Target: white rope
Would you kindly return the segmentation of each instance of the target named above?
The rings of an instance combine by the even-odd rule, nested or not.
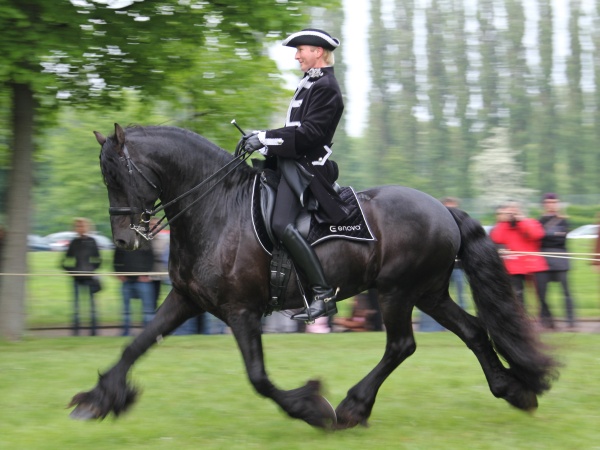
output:
[[[11,273],[0,273],[0,276],[20,276],[24,277],[39,276],[50,276],[54,277],[59,276],[132,276],[148,276],[152,277],[169,276],[169,272],[80,272],[82,273],[74,272],[70,273],[60,272],[32,273]],[[531,255],[555,258],[575,260],[600,262],[600,254],[596,253],[578,253],[536,252],[512,251],[501,249],[498,251],[500,255],[514,255],[518,256]]]
[[[600,262],[600,254],[594,253],[567,253],[545,252],[533,252],[515,251],[511,251],[502,249],[498,251],[502,255],[512,255],[521,256],[530,255],[548,257],[553,258],[574,260],[589,261],[596,261]],[[592,256],[590,257],[578,257],[576,256]]]

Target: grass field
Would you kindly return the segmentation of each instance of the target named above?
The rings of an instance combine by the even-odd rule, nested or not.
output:
[[[170,337],[137,363],[131,377],[143,390],[140,400],[128,414],[116,420],[109,418],[102,422],[80,422],[69,419],[66,404],[76,392],[94,387],[98,370],[105,370],[115,361],[126,342],[126,338],[100,337],[28,339],[17,343],[0,342],[0,448],[5,450],[44,449],[318,449],[600,449],[600,392],[597,386],[599,376],[600,334],[558,334],[544,335],[566,365],[553,389],[540,399],[540,407],[534,415],[526,414],[491,396],[476,358],[456,337],[448,333],[417,333],[417,353],[395,371],[381,389],[368,428],[361,427],[339,432],[324,432],[287,417],[270,401],[258,396],[249,384],[234,340],[230,335]],[[346,391],[374,366],[383,352],[384,333],[338,333],[326,335],[266,335],[264,339],[268,372],[279,388],[292,389],[315,377],[322,379],[327,390],[326,396],[335,406],[343,399]],[[315,349],[309,357],[306,348]]]
[[[28,277],[28,297],[26,302],[28,327],[53,327],[69,325],[71,321],[72,307],[72,291],[71,278],[66,276],[59,265],[64,253],[46,252],[29,253],[30,273],[35,274],[52,274],[52,276],[40,275]],[[600,276],[592,270],[588,261],[573,260],[569,279],[576,307],[577,317],[600,317]],[[101,277],[104,289],[99,293],[97,303],[101,325],[115,325],[121,323],[121,304],[120,283],[113,276],[105,275]],[[560,286],[556,283],[551,283],[549,291],[549,299],[552,310],[557,317],[564,317],[564,308]],[[592,239],[569,240],[569,251],[576,253],[591,253],[593,246]],[[112,272],[112,252],[103,252],[103,262],[100,274]],[[534,293],[531,286],[525,296],[531,313],[535,315],[537,306]],[[349,302],[341,302],[340,307],[340,314],[347,314],[351,306]],[[84,301],[82,314],[82,318],[89,318]],[[134,303],[134,311],[141,317],[139,303]]]

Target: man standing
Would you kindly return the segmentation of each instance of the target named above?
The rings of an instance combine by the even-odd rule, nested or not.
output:
[[[344,109],[342,95],[333,71],[334,59],[333,51],[340,45],[339,40],[319,29],[305,29],[289,36],[283,41],[283,45],[296,48],[295,57],[305,75],[300,82],[289,106],[284,127],[270,130],[255,132],[247,137],[244,149],[248,151],[258,151],[267,157],[267,164],[276,167],[281,175],[273,216],[273,232],[288,251],[295,264],[306,276],[312,292],[312,303],[304,312],[291,317],[296,320],[311,321],[322,316],[330,316],[336,313],[335,291],[326,280],[320,262],[313,249],[301,235],[294,224],[303,207],[316,211],[317,217],[321,222],[338,224],[351,213],[332,186],[338,177],[338,168],[336,163],[330,159],[332,139]]]
[[[133,251],[129,251],[116,247],[113,258],[113,266],[118,278],[122,283],[121,289],[123,300],[123,336],[128,336],[130,332],[131,322],[131,299],[138,298],[142,300],[142,318],[144,327],[151,321],[155,313],[154,302],[155,296],[153,282],[149,275],[152,270],[154,258],[152,249],[150,245]]]
[[[73,275],[74,297],[73,330],[73,335],[78,335],[80,326],[80,293],[84,291],[89,292],[91,323],[91,335],[95,337],[97,326],[96,308],[94,295],[99,287],[99,281],[92,276],[92,272],[96,271],[100,267],[101,261],[101,256],[96,241],[87,234],[90,232],[91,225],[89,220],[84,218],[78,218],[74,220],[74,231],[78,234],[70,243],[62,261],[62,267]]]
[[[570,268],[569,259],[560,254],[566,254],[566,236],[568,231],[568,223],[565,217],[559,214],[560,201],[557,195],[553,193],[546,193],[543,199],[544,214],[539,220],[543,227],[545,234],[541,242],[541,251],[549,255],[545,257],[548,265],[548,271],[540,272],[538,276],[538,291],[540,303],[540,318],[543,326],[547,328],[554,328],[555,324],[549,307],[546,300],[547,289],[549,282],[560,282],[564,295],[567,319],[569,328],[574,328],[575,324],[574,315],[574,306],[568,284],[567,273]]]

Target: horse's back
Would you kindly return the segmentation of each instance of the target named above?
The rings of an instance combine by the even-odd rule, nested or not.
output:
[[[382,270],[390,270],[390,276],[393,276],[392,272],[434,271],[438,267],[443,269],[452,265],[460,246],[460,233],[457,224],[452,215],[440,201],[423,192],[403,186],[392,185],[372,188],[358,193],[359,200],[374,234],[377,239],[377,252]]]
[[[373,218],[378,224],[391,225],[395,227],[401,225],[405,232],[413,231],[423,235],[422,233],[441,232],[444,237],[453,237],[460,238],[458,227],[452,215],[442,203],[430,195],[412,188],[396,185],[387,185],[360,191],[358,195],[361,206],[369,218]]]

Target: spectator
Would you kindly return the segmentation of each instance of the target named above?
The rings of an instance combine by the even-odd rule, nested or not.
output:
[[[207,312],[205,312],[202,317],[203,321],[203,334],[209,335],[212,334],[226,334],[228,329],[227,324],[212,314]]]
[[[313,323],[306,323],[304,333],[323,334],[329,333],[333,330],[329,320],[330,318],[326,316],[323,316],[315,319]]]
[[[541,224],[536,220],[525,216],[522,212],[519,203],[511,202],[497,211],[497,223],[490,233],[491,239],[497,244],[503,245],[507,252],[503,257],[506,268],[511,277],[511,282],[516,295],[521,304],[525,307],[524,290],[526,277],[533,274],[535,280],[536,275],[549,269],[544,257],[527,253],[534,252],[540,252],[542,239],[544,235],[544,230]]]
[[[275,311],[270,315],[264,317],[263,322],[263,333],[292,333],[298,331],[298,322],[290,320],[288,316],[279,311]]]
[[[5,230],[3,226],[0,226],[0,257],[2,256],[2,252],[4,244],[5,234]]]
[[[598,215],[598,222],[599,226],[598,231],[598,235],[595,241],[595,245],[594,252],[595,254],[591,263],[592,264],[592,268],[597,271],[600,272],[600,212]]]
[[[3,252],[5,237],[5,231],[4,227],[0,225],[0,270],[2,269],[3,259]],[[0,284],[2,281],[2,277],[0,277]]]
[[[63,269],[67,271],[73,275],[74,299],[74,307],[72,329],[73,335],[79,335],[80,321],[80,289],[89,292],[90,306],[91,324],[90,328],[92,337],[96,335],[97,321],[94,294],[100,290],[100,283],[98,278],[90,275],[100,267],[101,263],[101,258],[96,241],[88,235],[91,227],[91,223],[88,219],[82,218],[76,218],[73,223],[74,231],[78,234],[70,243],[61,263]]]
[[[378,311],[377,309],[372,309],[369,299],[368,293],[362,293],[354,297],[351,316],[347,318],[343,317],[334,317],[333,322],[337,331],[375,331],[377,327],[376,318]]]
[[[151,277],[153,288],[153,310],[157,309],[160,298],[161,288],[163,284],[168,284],[168,275],[158,275],[158,274],[168,272],[168,252],[170,237],[169,231],[163,229],[157,234],[151,242],[151,245],[153,253],[153,264],[152,271],[154,273]],[[159,223],[159,218],[153,217],[150,221],[150,231]],[[164,257],[165,253],[167,254],[167,258]]]
[[[538,284],[538,293],[540,304],[540,320],[545,328],[555,328],[554,320],[546,299],[547,290],[549,282],[560,282],[563,291],[567,318],[569,328],[575,328],[573,300],[570,293],[567,274],[570,268],[569,259],[560,255],[566,253],[566,237],[568,230],[568,223],[565,217],[559,213],[560,203],[558,196],[553,193],[546,193],[543,199],[543,205],[544,213],[539,220],[544,229],[544,236],[541,242],[541,252],[550,254],[545,256],[548,267],[547,271],[539,272],[537,280]]]
[[[131,323],[131,299],[138,298],[142,300],[142,314],[144,327],[153,318],[155,310],[154,305],[155,296],[153,282],[148,274],[151,272],[154,262],[153,252],[151,246],[145,246],[147,247],[132,251],[127,251],[120,248],[116,248],[114,254],[114,270],[118,273],[123,273],[123,275],[118,275],[118,279],[122,282],[121,288],[123,300],[123,330],[122,335],[127,337],[130,333]]]
[[[460,259],[456,259],[454,268],[451,275],[451,282],[455,285],[458,303],[462,307],[460,308],[466,309],[466,305],[464,297],[464,274],[462,268],[462,264]],[[448,208],[459,208],[459,202],[457,198],[451,197],[445,197],[441,202]]]

